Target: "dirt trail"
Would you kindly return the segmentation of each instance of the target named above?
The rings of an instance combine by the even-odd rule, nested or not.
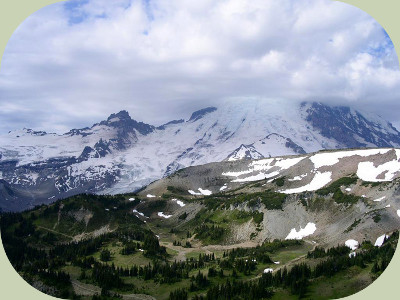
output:
[[[37,227],[48,231],[56,234],[62,235],[69,238],[73,239],[75,237],[59,232],[54,230],[41,226],[37,226]]]
[[[145,300],[155,300],[157,299],[149,295],[143,294],[128,294],[126,295],[122,295],[123,297],[123,299],[130,300],[130,299]]]

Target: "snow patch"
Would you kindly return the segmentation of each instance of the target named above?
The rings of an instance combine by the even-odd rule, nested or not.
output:
[[[279,172],[275,171],[268,174],[261,172],[259,174],[251,176],[244,178],[236,179],[231,182],[246,182],[257,181],[267,179],[279,175]]]
[[[280,167],[282,171],[283,170],[288,169],[293,166],[297,164],[305,158],[306,157],[299,157],[295,158],[289,158],[284,159],[280,158],[277,158],[277,163],[276,161],[275,166]]]
[[[389,236],[385,234],[381,236],[377,238],[377,239],[374,245],[375,246],[381,247],[382,246],[385,239],[386,238],[390,237]]]
[[[344,151],[328,153],[319,153],[314,155],[310,157],[310,159],[314,164],[315,168],[319,168],[323,166],[331,166],[339,162],[339,159],[352,156],[357,155],[364,157],[365,157],[378,154],[384,154],[391,150],[392,149],[369,149],[365,150],[345,151]]]
[[[151,194],[147,194],[148,195],[145,197],[149,198],[153,198],[157,196]]]
[[[201,195],[201,193],[198,193],[192,190],[188,190],[188,192],[192,195]]]
[[[376,202],[379,202],[383,200],[385,197],[386,199],[386,196],[382,196],[384,197],[381,197],[372,201]]]
[[[350,188],[346,188],[345,191],[350,192],[351,192],[352,189]]]
[[[205,195],[207,196],[212,194],[212,191],[206,189],[198,188],[198,191],[200,192],[196,192],[192,190],[188,190],[188,192],[192,195]]]
[[[349,254],[349,258],[356,257],[356,252],[352,251],[354,252],[352,252]]]
[[[350,239],[346,241],[345,244],[348,247],[353,250],[356,250],[357,249],[359,244],[358,241],[357,241],[353,239]]]
[[[264,269],[263,273],[272,273],[273,271],[273,269],[271,268],[267,268],[265,269]]]
[[[306,228],[301,228],[300,226],[300,230],[297,232],[298,231],[294,228],[292,228],[290,232],[286,238],[285,238],[286,240],[291,239],[301,239],[304,237],[311,235],[315,232],[316,228],[316,225],[313,223],[309,222],[305,227]]]
[[[136,199],[134,198],[129,198],[129,201],[134,201]]]
[[[273,158],[263,159],[251,162],[248,167],[248,170],[232,172],[225,172],[221,174],[224,176],[235,177],[239,177],[245,175],[258,172],[258,174],[252,175],[245,178],[238,178],[233,180],[232,182],[245,182],[256,181],[270,178],[279,175],[280,171],[288,169],[293,166],[297,164],[306,157],[297,157],[295,158]],[[272,168],[280,168],[277,171],[269,172]]]
[[[308,175],[308,173],[304,174],[301,175],[297,176],[296,176],[291,179],[288,179],[288,181],[300,181],[300,180]]]
[[[241,145],[239,149],[236,150],[233,154],[233,155],[228,158],[228,161],[233,161],[240,160],[246,158],[255,159],[259,159],[263,157],[263,156],[254,149],[254,147],[250,146],[246,147],[245,145]]]
[[[290,189],[283,191],[279,191],[286,194],[299,193],[306,191],[314,191],[319,189],[323,187],[330,182],[331,182],[331,177],[332,173],[330,172],[326,172],[322,173],[318,171],[317,171],[314,177],[310,183],[304,186],[296,188]]]
[[[150,218],[146,216],[141,212],[140,212],[135,209],[134,208],[133,213],[134,213],[146,218]]]
[[[380,182],[389,181],[393,180],[395,176],[399,173],[400,169],[400,161],[399,163],[400,155],[400,150],[396,149],[396,153],[397,159],[387,162],[375,167],[373,162],[360,162],[358,165],[357,176],[361,179],[365,181]],[[383,173],[384,178],[376,178]],[[387,149],[388,151],[391,149]]]
[[[115,117],[111,119],[110,118],[109,123],[112,123],[120,121],[120,118],[119,117]]]
[[[183,201],[176,199],[172,199],[172,201],[175,201],[179,206],[184,207],[186,205]]]
[[[226,189],[227,189],[227,185],[225,183],[222,187],[221,186],[219,190],[222,191]]]
[[[206,195],[211,195],[212,193],[212,191],[206,189],[198,188],[198,190],[199,190],[201,194]]]
[[[171,215],[166,215],[162,212],[158,212],[158,216],[164,218],[168,219],[169,218],[173,216]]]

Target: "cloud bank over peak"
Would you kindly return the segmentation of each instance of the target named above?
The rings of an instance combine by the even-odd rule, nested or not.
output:
[[[400,76],[398,61],[392,42],[382,27],[370,16],[357,8],[337,1],[319,0],[256,0],[186,1],[180,0],[162,1],[155,0],[137,1],[121,0],[113,1],[99,0],[77,1],[73,0],[49,6],[38,11],[23,22],[10,39],[3,57],[0,73],[0,118],[5,121],[0,127],[2,131],[27,126],[39,129],[62,131],[68,128],[88,125],[116,111],[124,109],[130,111],[133,118],[156,125],[188,114],[192,111],[231,97],[255,97],[284,98],[296,100],[313,100],[344,104],[349,103],[376,111],[391,121],[398,121],[394,111],[399,110]]]

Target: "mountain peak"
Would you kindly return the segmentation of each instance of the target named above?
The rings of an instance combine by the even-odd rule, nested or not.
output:
[[[208,107],[196,111],[192,113],[192,114],[188,122],[194,122],[204,117],[207,114],[215,111],[218,109],[215,107]]]
[[[242,144],[230,154],[228,156],[225,160],[232,161],[240,160],[259,159],[263,158],[264,156],[260,153],[251,145],[246,145]]]
[[[129,114],[126,110],[121,110],[120,112],[111,114],[108,118],[107,121],[110,122],[115,122],[123,120],[132,120]]]

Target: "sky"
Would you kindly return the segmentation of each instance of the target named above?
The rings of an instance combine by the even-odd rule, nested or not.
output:
[[[73,128],[89,126],[104,119],[113,112],[127,110],[134,119],[158,126],[173,119],[188,118],[193,111],[232,98],[262,98],[285,99],[292,101],[319,101],[330,104],[349,105],[378,113],[400,129],[400,75],[398,59],[393,44],[383,28],[370,16],[358,8],[340,2],[327,0],[211,0],[194,1],[173,0],[70,0],[45,7],[33,14],[20,25],[9,40],[2,59],[0,71],[0,133],[24,127],[61,133]]]

